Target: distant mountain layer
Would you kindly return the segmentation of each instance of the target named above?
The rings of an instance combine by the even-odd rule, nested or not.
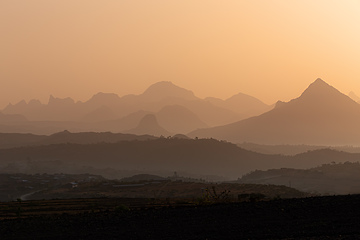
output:
[[[210,101],[201,99],[195,96],[193,92],[177,86],[170,82],[163,82],[154,83],[140,95],[127,95],[120,97],[113,93],[98,93],[86,102],[76,102],[70,98],[61,99],[50,96],[48,104],[43,104],[37,100],[32,100],[27,103],[23,100],[16,104],[9,104],[3,111],[4,114],[21,114],[31,121],[82,122],[93,123],[103,121],[107,121],[118,120],[132,114],[141,111],[155,113],[169,106],[180,106],[195,114],[199,121],[205,124],[201,127],[222,125],[240,120],[253,115],[262,113],[270,109],[268,106],[255,98],[240,93],[220,104]],[[185,130],[189,132],[195,129],[186,129]],[[89,131],[95,130],[93,129],[86,129]],[[176,133],[180,130],[176,128]]]
[[[115,143],[103,143],[82,145],[78,144],[61,144],[5,149],[0,149],[0,166],[3,170],[15,168],[16,164],[25,166],[31,159],[31,163],[44,162],[49,162],[53,161],[57,163],[58,171],[62,171],[61,166],[70,166],[74,164],[81,166],[90,166],[98,168],[108,168],[126,170],[140,170],[144,172],[166,171],[167,172],[187,172],[192,174],[211,175],[223,176],[231,179],[235,179],[251,171],[257,170],[264,170],[276,168],[311,168],[322,164],[334,162],[343,162],[347,161],[354,162],[359,160],[360,154],[353,154],[335,151],[328,149],[313,151],[291,157],[290,156],[272,155],[261,154],[242,149],[233,144],[212,139],[200,139],[196,140],[159,138],[154,140],[144,141],[122,141]],[[67,133],[61,133],[60,135],[67,135]]]
[[[347,96],[337,90],[320,79],[318,79],[308,87],[299,98],[294,99],[286,103],[278,102],[274,109],[259,116],[246,119],[227,125],[194,131],[188,135],[194,137],[210,137],[230,141],[235,143],[248,142],[253,142],[261,144],[299,144],[322,145],[360,145],[360,130],[359,126],[360,118],[360,105]]]
[[[225,100],[223,100],[216,98],[211,98],[211,97],[204,99],[206,100],[213,104],[213,105],[225,108],[240,114],[243,114],[248,117],[255,116],[259,115],[270,110],[271,110],[272,107],[264,103],[258,99],[254,97],[241,93],[239,93]]]
[[[151,114],[147,114],[149,115],[145,115],[140,121],[137,127],[128,131],[127,132],[127,133],[138,134],[147,134],[155,136],[171,136],[172,134],[159,125],[155,115]]]

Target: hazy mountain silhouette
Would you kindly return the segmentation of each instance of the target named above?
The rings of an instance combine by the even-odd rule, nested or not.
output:
[[[14,105],[10,104],[3,110],[4,113],[11,114],[21,114],[31,121],[67,121],[74,120],[80,117],[82,113],[81,109],[78,108],[78,104],[75,103],[73,99],[69,98],[56,98],[50,95],[49,99],[48,104],[41,104],[41,102],[37,100],[32,100],[27,103],[23,100],[18,103]]]
[[[116,94],[112,93],[106,93],[100,92],[96,94],[87,101],[86,104],[91,105],[97,107],[106,106],[110,106],[115,103],[119,101],[120,101],[121,98]]]
[[[103,121],[96,123],[94,123],[92,128],[98,131],[108,131],[119,132],[131,129],[136,128],[141,119],[148,114],[152,114],[156,116],[159,124],[170,132],[175,133],[187,133],[190,131],[200,128],[207,127],[207,124],[200,120],[198,116],[186,108],[182,106],[178,105],[169,105],[162,108],[159,112],[139,111],[130,114],[120,119],[109,121]]]
[[[139,95],[126,95],[122,97],[112,93],[97,93],[87,101],[83,102],[76,102],[70,98],[61,99],[50,96],[48,104],[42,104],[37,100],[32,100],[27,103],[24,100],[14,105],[10,104],[2,111],[6,114],[22,114],[31,121],[81,121],[92,122],[114,120],[114,116],[119,119],[127,116],[130,114],[141,111],[156,113],[166,106],[173,105],[179,105],[185,107],[195,114],[201,121],[210,126],[222,125],[243,119],[248,115],[242,114],[240,110],[236,112],[220,106],[216,106],[208,101],[198,98],[190,91],[177,86],[170,82],[159,82],[152,85]]]
[[[208,127],[207,124],[200,120],[198,116],[186,108],[182,106],[178,105],[172,105],[170,106],[166,106],[159,111],[156,115],[160,125],[171,132],[176,133],[187,133],[193,130],[200,128]]]
[[[203,122],[210,126],[214,126],[221,125],[233,122],[244,118],[244,115],[231,111],[231,110],[216,106],[209,102],[201,99],[195,100],[189,101],[191,100],[184,100],[182,99],[169,97],[158,102],[152,105],[149,109],[153,109],[156,112],[162,108],[171,105],[179,105],[184,107],[188,109],[192,112],[196,114]]]
[[[152,85],[142,94],[140,96],[143,100],[156,102],[169,97],[178,98],[186,100],[195,100],[199,99],[195,96],[193,92],[177,86],[172,83],[173,82],[167,81],[161,81],[163,82],[158,82]]]
[[[129,130],[137,127],[141,119],[148,114],[154,114],[153,112],[147,111],[140,110],[140,111],[135,112],[128,115],[119,119],[113,120],[101,121],[97,123],[92,124],[92,128],[97,130],[98,131],[105,131],[120,132]]]
[[[348,95],[350,95],[348,96],[354,100],[354,101],[359,102],[360,102],[360,97],[356,95],[352,90]]]
[[[137,127],[133,129],[126,131],[127,133],[143,135],[143,134],[147,134],[155,136],[171,136],[172,134],[168,131],[164,129],[164,128],[160,126],[155,115],[151,114],[147,114],[141,119]]]
[[[241,93],[239,93],[225,100],[222,100],[217,98],[209,97],[205,99],[216,106],[222,107],[243,115],[247,117],[256,116],[268,111],[271,110],[272,106],[270,106],[264,103],[258,99],[254,97]]]
[[[325,145],[360,145],[360,130],[359,126],[360,118],[360,105],[320,79],[316,79],[302,94],[299,98],[294,99],[287,103],[279,102],[274,109],[261,115],[223,126],[206,129],[197,130],[188,135],[194,137],[213,137],[218,139],[222,139],[238,143],[243,142],[251,142],[265,144],[302,144]]]
[[[130,114],[119,119],[109,107],[105,106],[100,107],[92,112],[82,117],[80,121],[76,121],[72,122],[68,121],[40,121],[42,122],[31,121],[21,124],[14,122],[3,122],[8,125],[0,125],[0,132],[12,132],[25,133],[30,132],[36,134],[45,134],[47,135],[67,129],[73,132],[82,132],[93,131],[104,132],[108,131],[115,132],[122,132],[136,128],[141,119],[148,114],[154,114],[158,120],[159,124],[170,132],[184,134],[190,131],[209,126],[202,121],[201,121],[197,115],[184,107],[179,105],[170,105],[164,107],[158,112],[145,111],[141,110]],[[115,119],[113,120],[106,120],[108,119]]]

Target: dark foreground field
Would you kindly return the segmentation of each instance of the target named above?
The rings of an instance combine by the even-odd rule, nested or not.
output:
[[[140,201],[132,205],[130,200],[113,199],[91,200],[67,200],[63,202],[55,200],[53,206],[51,201],[36,201],[16,202],[2,205],[2,220],[0,220],[0,239],[7,239],[205,239],[360,239],[360,195],[317,197],[253,202],[227,203],[208,205],[201,205],[183,204],[179,201],[169,204],[150,204],[149,200]],[[11,216],[12,219],[5,219],[6,214],[18,209],[17,216]],[[25,211],[31,212],[25,209],[32,209],[32,215],[25,215]],[[40,214],[52,212],[52,214]],[[67,208],[69,212],[64,213]]]

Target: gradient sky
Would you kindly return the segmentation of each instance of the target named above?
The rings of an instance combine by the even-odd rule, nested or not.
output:
[[[271,105],[278,100],[287,101],[298,96],[309,84],[319,77],[346,94],[351,90],[360,95],[360,0],[229,0],[225,1],[213,0],[33,0],[0,0],[0,108],[23,99],[27,101],[34,98],[46,103],[51,93],[56,97],[71,97],[77,100],[86,100],[98,92],[114,92],[121,96],[130,93],[140,94],[151,84],[160,81],[171,81],[175,84],[193,91],[199,97],[211,96],[225,98],[240,92],[252,95]]]

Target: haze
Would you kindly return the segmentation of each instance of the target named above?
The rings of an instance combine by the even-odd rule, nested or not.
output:
[[[10,102],[15,103],[21,100],[39,99],[46,104],[50,94],[60,98],[71,97],[77,100],[86,100],[98,92],[113,92],[120,95],[143,92],[147,86],[159,81],[168,81],[194,91],[198,97],[216,96],[225,99],[239,92],[254,96],[270,105],[278,100],[287,101],[299,95],[314,79],[320,77],[344,93],[353,92],[360,94],[360,69],[357,64],[360,53],[360,1],[236,1],[172,1],[158,0],[120,1],[66,0],[58,1],[36,0],[1,0],[0,5],[0,27],[1,31],[0,58],[0,79],[1,83],[0,106],[4,107]]]

